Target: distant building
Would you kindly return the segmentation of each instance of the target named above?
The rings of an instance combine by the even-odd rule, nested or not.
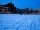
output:
[[[24,14],[28,13],[28,8],[27,10],[25,9],[20,9],[15,11],[17,11],[17,13],[21,13]]]
[[[8,12],[16,13],[16,7],[13,6],[15,5],[11,3],[13,2],[9,3],[5,5],[0,5],[0,13],[5,13],[3,12],[7,13],[5,12],[9,13]]]
[[[31,13],[33,13],[33,9],[29,9],[29,13],[33,14]]]
[[[0,14],[4,14],[2,13],[6,14],[4,13],[10,13],[10,8],[8,7],[3,6],[5,5],[0,5]]]
[[[33,13],[38,14],[38,10],[33,10]]]
[[[33,11],[33,9],[29,9],[29,11]]]
[[[28,8],[25,9],[28,10]]]
[[[15,13],[16,13],[16,7],[13,6],[15,5],[11,3],[13,2],[6,4],[5,7],[10,7],[10,12]]]
[[[38,9],[38,10],[40,14],[40,9]]]

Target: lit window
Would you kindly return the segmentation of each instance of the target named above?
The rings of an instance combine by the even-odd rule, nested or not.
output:
[[[14,11],[13,10],[13,12],[14,12]]]

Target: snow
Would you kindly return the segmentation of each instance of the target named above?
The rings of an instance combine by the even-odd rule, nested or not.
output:
[[[0,14],[0,30],[40,30],[40,15],[28,15],[26,14],[27,15],[22,14],[24,15],[16,14]]]

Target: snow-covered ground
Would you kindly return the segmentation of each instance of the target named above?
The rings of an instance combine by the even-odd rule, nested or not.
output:
[[[0,30],[40,30],[40,15],[26,15],[22,14],[24,15],[16,14],[0,14]]]

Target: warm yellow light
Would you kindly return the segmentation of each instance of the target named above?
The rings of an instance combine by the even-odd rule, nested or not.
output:
[[[14,12],[14,11],[13,10],[13,12]]]
[[[4,11],[4,10],[3,9],[3,11]]]

